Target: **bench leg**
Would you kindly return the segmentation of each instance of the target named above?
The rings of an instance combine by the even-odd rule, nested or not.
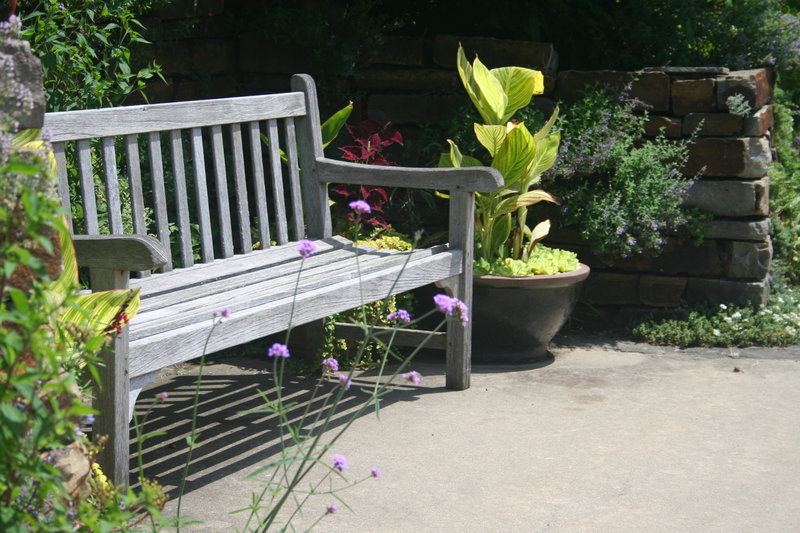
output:
[[[449,238],[451,247],[463,250],[462,274],[453,278],[447,283],[452,297],[462,300],[471,311],[472,301],[472,286],[474,211],[474,197],[472,193],[461,191],[451,191],[449,217]],[[447,329],[446,374],[446,386],[451,389],[462,390],[469,388],[471,368],[471,320],[463,327],[458,319],[448,320]]]
[[[92,429],[93,435],[106,435],[108,439],[97,459],[104,473],[117,485],[129,486],[129,439],[130,435],[129,414],[129,394],[130,384],[128,372],[128,358],[129,342],[128,327],[124,326],[119,333],[113,335],[112,343],[101,353],[104,365],[97,367],[100,383],[95,385],[94,408],[99,411]],[[92,291],[97,291],[127,288],[129,275],[127,271],[92,269],[91,274]]]
[[[121,333],[116,334],[111,345],[103,354],[104,366],[97,368],[101,382],[95,392],[95,408],[99,411],[92,429],[93,435],[106,435],[108,439],[97,460],[104,473],[117,485],[129,486],[129,434],[130,430],[129,419],[129,384],[127,360],[128,356],[128,330],[124,327]]]

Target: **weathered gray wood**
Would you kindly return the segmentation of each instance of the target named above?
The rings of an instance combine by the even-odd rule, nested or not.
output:
[[[303,193],[303,202],[307,233],[310,238],[324,238],[330,236],[332,231],[326,184],[318,177],[317,160],[323,157],[320,123],[316,90],[313,80],[310,76],[304,74],[292,75],[291,86],[294,90],[303,92],[305,100],[306,115],[296,118],[297,136],[301,174],[301,185]]]
[[[181,265],[188,268],[194,264],[193,257],[191,233],[185,172],[184,167],[183,149],[181,132],[177,130],[171,130],[170,135],[172,168],[174,181],[176,210],[180,245]]]
[[[267,124],[269,147],[270,172],[274,201],[274,214],[276,233],[276,239],[278,244],[284,244],[289,241],[288,234],[287,215],[285,203],[285,196],[281,164],[277,123],[275,120],[269,120]]]
[[[450,246],[462,252],[462,262],[453,297],[457,298],[464,302],[471,311],[472,303],[472,281],[474,218],[474,194],[464,191],[451,191],[449,213],[449,234]],[[446,385],[449,389],[464,390],[470,387],[471,363],[471,321],[467,321],[465,325],[461,324],[457,317],[447,322]]]
[[[57,179],[57,188],[62,207],[65,209],[68,226],[72,232],[72,210],[69,185],[64,142],[53,143],[52,147],[56,161]]]
[[[231,308],[235,314],[216,328],[208,343],[208,351],[212,352],[281,331],[285,330],[290,310],[294,309],[293,323],[302,324],[323,318],[337,311],[350,308],[363,297],[365,302],[371,302],[430,283],[431,279],[449,277],[461,263],[461,254],[455,253],[437,254],[406,266],[401,265],[380,270],[357,279],[348,279],[298,293],[293,305],[292,298],[283,298],[244,309]],[[214,310],[210,308],[203,312],[194,314],[192,322],[186,326],[131,341],[131,348],[137,355],[130,365],[131,376],[141,375],[171,364],[196,358],[201,355]],[[135,320],[146,319],[146,313],[141,313]],[[216,302],[219,306],[228,304],[224,302]],[[402,271],[400,279],[395,283]]]
[[[139,152],[138,140],[136,135],[127,135],[125,138],[126,151],[127,173],[129,182],[131,201],[131,209],[134,233],[141,234],[147,234],[147,230],[145,218],[145,206]]]
[[[148,270],[161,267],[169,260],[168,253],[157,239],[146,235],[74,235],[73,239],[77,261],[80,266],[99,269],[126,271],[137,271]]]
[[[113,234],[122,234],[124,231],[122,220],[122,213],[118,183],[118,177],[114,139],[109,137],[102,138],[105,189],[110,232]]]
[[[295,126],[293,118],[288,118],[284,120],[284,130],[286,141],[286,147],[287,165],[290,188],[290,194],[293,217],[293,235],[295,240],[303,239],[305,230],[303,222],[305,218],[303,211],[301,186],[300,181],[297,151],[296,143],[297,143]]]
[[[427,349],[445,350],[447,346],[447,335],[444,331],[436,332],[425,330],[374,326],[371,333],[381,341],[388,344],[391,338],[393,346],[411,347],[415,348],[421,346]],[[335,327],[336,337],[348,340],[363,341],[365,337],[362,326],[355,324],[336,322]]]
[[[435,253],[430,249],[395,255],[391,256],[363,256],[357,268],[352,251],[343,251],[330,254],[314,268],[304,268],[299,277],[299,282],[291,282],[298,277],[299,262],[274,268],[282,270],[276,275],[269,271],[260,271],[225,278],[217,281],[190,286],[152,298],[143,299],[141,312],[143,316],[137,323],[136,335],[151,335],[159,331],[166,331],[191,318],[195,314],[205,312],[222,300],[230,309],[250,307],[260,302],[292,297],[295,292],[319,288],[341,281],[357,280],[359,276],[367,276],[381,270],[403,266],[407,262],[410,269],[416,264],[435,255],[446,261],[452,261],[444,257],[451,254],[442,251]],[[359,305],[360,300],[352,305]]]
[[[319,159],[317,162],[318,178],[324,182],[431,189],[485,192],[496,190],[504,184],[502,174],[495,169],[488,167],[436,168],[419,168],[384,166],[378,167],[328,159]]]
[[[127,486],[129,482],[129,395],[130,380],[128,370],[129,343],[127,325],[118,333],[113,334],[113,341],[101,354],[104,365],[98,367],[99,382],[95,388],[94,406],[99,412],[92,427],[93,435],[106,435],[108,440],[98,456],[98,461],[103,471],[115,485]],[[100,291],[126,288],[128,279],[127,272],[110,270],[93,270],[91,274],[93,291]]]
[[[98,222],[96,198],[94,186],[93,171],[92,167],[90,142],[87,140],[82,140],[77,143],[78,163],[80,178],[84,220],[84,229],[87,234],[94,235],[99,234],[99,226]]]
[[[231,154],[234,172],[235,198],[241,253],[249,253],[252,249],[252,242],[250,216],[248,202],[248,194],[246,182],[244,154],[240,124],[232,124],[230,128]]]
[[[163,268],[163,271],[168,271],[172,269],[171,252],[171,248],[169,234],[169,222],[167,212],[167,202],[165,188],[162,155],[160,137],[159,133],[153,132],[148,135],[148,141],[154,205],[154,210],[156,225],[156,231],[159,240],[164,247],[170,254],[170,259]]]
[[[200,230],[201,257],[204,264],[214,260],[214,252],[211,225],[211,221],[205,164],[205,157],[203,143],[202,130],[199,128],[193,128],[190,133],[192,149],[192,158],[197,211]]]
[[[211,127],[212,151],[218,216],[220,228],[220,240],[222,248],[222,257],[228,257],[232,256],[234,252],[233,247],[232,230],[227,182],[227,177],[225,163],[223,138],[221,126],[216,125]]]
[[[305,111],[303,96],[297,93],[276,94],[159,104],[49,113],[45,115],[44,128],[52,131],[52,142],[162,131],[176,130],[303,115]]]
[[[268,251],[244,255],[239,255],[206,263],[195,264],[191,269],[177,269],[168,273],[160,274],[152,279],[144,280],[131,279],[131,286],[140,286],[143,290],[143,297],[171,291],[198,283],[206,282],[227,277],[232,273],[248,272],[270,268],[274,266],[295,260],[298,256],[296,249],[297,243],[273,247]],[[321,254],[333,249],[340,249],[349,245],[351,241],[339,236],[320,241],[315,241],[318,250],[314,255]]]
[[[251,173],[255,198],[255,202],[259,236],[259,249],[265,249],[271,246],[270,238],[269,221],[263,162],[263,157],[261,149],[260,129],[258,121],[252,121],[247,124],[248,136],[251,158]]]

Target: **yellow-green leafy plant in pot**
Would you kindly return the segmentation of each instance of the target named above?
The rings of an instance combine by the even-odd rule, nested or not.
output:
[[[531,229],[528,225],[528,207],[542,201],[559,203],[554,196],[543,190],[534,188],[540,181],[541,175],[555,163],[560,139],[559,133],[552,128],[558,113],[557,107],[543,128],[533,134],[524,123],[513,119],[514,113],[530,104],[533,95],[542,93],[544,88],[542,72],[522,67],[508,67],[489,69],[476,57],[473,64],[468,63],[463,49],[459,45],[457,61],[458,72],[469,97],[485,123],[473,125],[476,138],[487,151],[491,161],[490,165],[502,173],[505,183],[498,191],[476,194],[476,253],[475,272],[481,274],[524,275],[555,272],[543,271],[536,266],[542,261],[531,261],[535,247],[549,232],[550,220],[541,221]],[[452,140],[448,140],[450,152],[442,154],[439,163],[439,167],[483,166],[483,162],[477,158],[463,154]],[[563,272],[578,268],[577,258],[568,252],[558,251],[554,260],[544,262]]]

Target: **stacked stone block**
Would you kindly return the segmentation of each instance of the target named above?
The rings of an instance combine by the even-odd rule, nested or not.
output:
[[[634,73],[609,71],[589,72],[568,71],[559,73],[555,94],[561,100],[574,100],[583,88],[592,83],[622,87],[631,83],[631,95],[642,101],[649,114],[646,132],[651,136],[660,134],[675,139],[695,138],[689,147],[689,159],[682,172],[686,175],[698,178],[690,189],[687,203],[714,217],[705,223],[705,240],[698,246],[672,240],[659,257],[625,260],[609,265],[592,256],[588,247],[573,235],[563,233],[557,236],[563,245],[574,249],[595,269],[584,290],[584,298],[600,305],[617,307],[622,319],[646,309],[675,307],[683,302],[734,303],[742,305],[766,304],[768,288],[767,276],[772,253],[770,238],[768,169],[772,159],[770,132],[773,125],[771,98],[773,85],[770,72],[765,69],[730,71],[725,68],[665,68]],[[728,107],[728,97],[740,94],[753,110],[748,116],[733,115]]]

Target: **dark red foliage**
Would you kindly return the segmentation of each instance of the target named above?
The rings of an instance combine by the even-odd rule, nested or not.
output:
[[[384,153],[384,149],[394,144],[403,145],[403,139],[401,133],[390,128],[390,123],[382,123],[372,120],[366,120],[358,125],[344,125],[351,137],[354,144],[338,148],[343,152],[342,158],[353,162],[383,166],[392,166],[397,164],[387,160]],[[359,220],[368,226],[380,228],[388,228],[389,224],[384,217],[390,196],[384,188],[365,185],[354,185],[332,184],[329,191],[341,197],[336,200],[337,204],[345,206],[355,200],[365,200],[371,207],[372,213],[360,216]],[[356,222],[356,217],[352,211],[346,210],[344,216],[347,221],[352,223]]]

